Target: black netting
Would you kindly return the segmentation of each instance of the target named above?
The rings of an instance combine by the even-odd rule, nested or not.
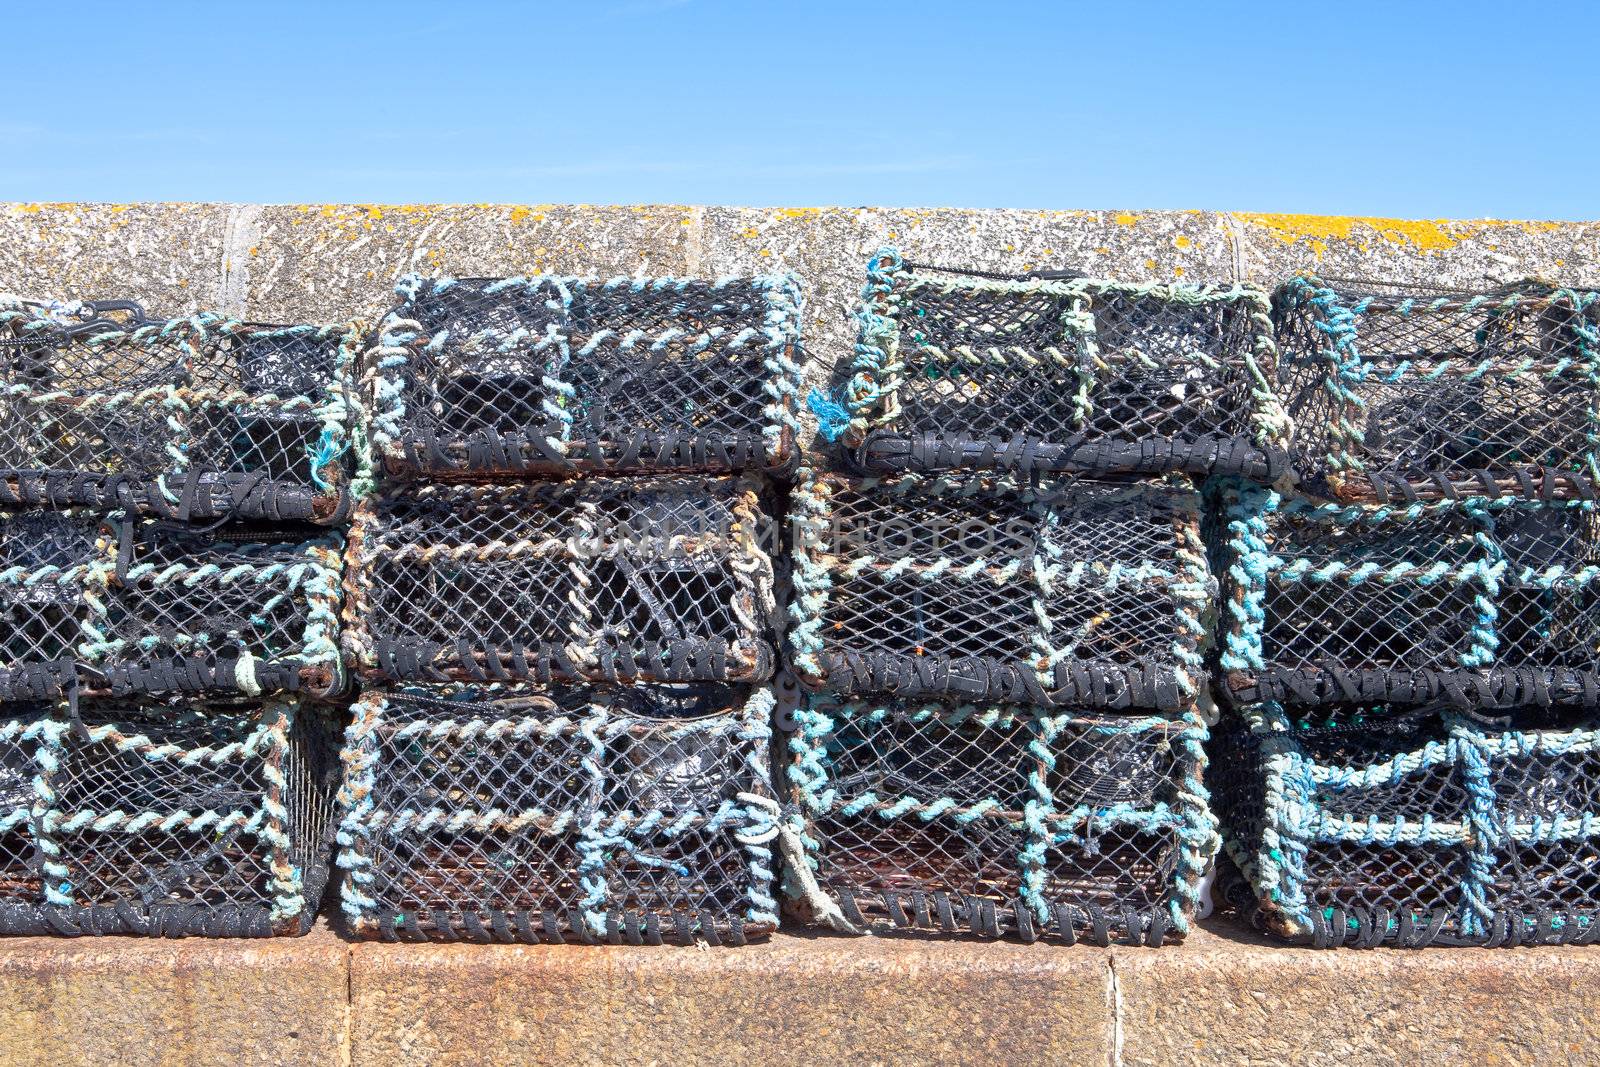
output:
[[[1560,709],[1520,708],[1491,719],[1425,708],[1336,704],[1300,714],[1258,718],[1253,728],[1237,722],[1217,738],[1214,767],[1215,795],[1229,850],[1250,890],[1237,904],[1278,935],[1324,947],[1342,945],[1511,944],[1600,940],[1600,854],[1592,827],[1600,792],[1600,735],[1590,714]]]
[[[395,493],[362,510],[352,535],[354,572],[349,637],[362,669],[389,679],[568,679],[667,681],[763,680],[772,670],[773,571],[768,553],[772,538],[765,491],[754,479],[655,477],[498,486],[432,485]]]
[[[739,690],[721,684],[608,689],[560,688],[539,696],[498,696],[492,692],[368,694],[359,705],[347,740],[341,863],[345,870],[344,915],[358,937],[657,943],[667,940],[741,943],[776,926],[770,845],[778,815],[769,776],[770,696],[740,704]]]
[[[1297,278],[1280,289],[1275,298],[1283,396],[1297,428],[1296,463],[1310,484],[1351,500],[1490,494],[1548,495],[1553,492],[1593,495],[1600,394],[1600,296],[1529,284],[1480,293],[1371,282]]]
[[[187,520],[232,515],[257,519],[339,522],[344,518],[348,475],[346,370],[359,345],[354,327],[276,326],[243,323],[210,313],[168,321],[147,320],[141,311],[116,320],[85,313],[87,320],[48,314],[38,305],[0,300],[0,361],[6,389],[0,408],[0,504],[119,506]]]
[[[0,514],[0,681],[0,694],[8,699],[47,694],[72,673],[63,667],[52,672],[49,665],[76,659],[89,619],[97,612],[88,595],[89,567],[99,556],[96,540],[103,536],[101,515],[70,510]]]
[[[1182,471],[1276,477],[1286,456],[1286,425],[1269,388],[1275,358],[1265,295],[1254,290],[1174,285],[1133,286],[1101,281],[1006,280],[904,266],[895,254],[881,251],[869,268],[858,351],[846,397],[855,419],[846,438],[867,468],[885,470],[979,467],[1100,473]]]
[[[165,704],[107,701],[84,705],[80,716],[65,704],[24,719],[0,720],[0,788],[12,774],[13,812],[29,811],[0,837],[0,864],[10,855],[26,855],[23,873],[0,894],[0,933],[27,933],[262,936],[308,931],[327,881],[338,728],[329,710],[299,703]],[[26,792],[19,776],[32,763]]]
[[[1430,700],[1441,695],[1459,703],[1498,706],[1530,702],[1600,702],[1600,600],[1595,583],[1600,558],[1600,522],[1590,502],[1529,503],[1491,509],[1439,504],[1424,507],[1328,506],[1291,498],[1274,511],[1250,507],[1264,498],[1248,494],[1235,500],[1226,567],[1230,649],[1259,640],[1261,669],[1253,669],[1241,658],[1224,656],[1232,688],[1243,701],[1267,698],[1305,704],[1331,700]],[[1252,522],[1261,530],[1258,542],[1244,533]]]
[[[1141,720],[1048,714],[1020,709],[864,703],[817,697],[801,710],[787,770],[788,790],[802,818],[803,855],[791,857],[787,892],[802,918],[854,930],[932,929],[995,936],[1013,932],[1029,940],[1045,935],[1106,943],[1111,936],[1158,944],[1168,935],[1181,935],[1215,840],[1195,762],[1205,730],[1196,721]]]
[[[795,404],[801,378],[797,349],[800,305],[797,282],[784,275],[705,282],[676,279],[403,279],[398,289],[403,301],[386,322],[375,356],[374,445],[394,474],[495,474],[564,473],[576,470],[729,470],[788,467],[797,455]]]
[[[107,674],[114,690],[154,691],[237,687],[243,689],[299,689],[329,695],[342,687],[337,638],[343,537],[311,527],[236,525],[210,532],[150,519],[113,528],[118,556],[104,592],[105,617],[94,624],[103,638],[79,646],[89,664]]]
[[[0,603],[7,625],[1,638],[0,693],[7,699],[54,694],[76,680],[86,694],[218,690],[335,692],[342,684],[337,641],[343,537],[315,526],[238,524],[216,529],[153,519],[107,518],[70,510],[20,513],[0,518]]]
[[[808,684],[841,692],[964,697],[1046,705],[1174,709],[1189,705],[1204,682],[1199,659],[1208,634],[1203,619],[1214,589],[1198,537],[1199,496],[1186,481],[1088,481],[1064,477],[1021,488],[969,475],[940,478],[912,475],[880,482],[825,474],[806,484],[795,503],[795,665]]]

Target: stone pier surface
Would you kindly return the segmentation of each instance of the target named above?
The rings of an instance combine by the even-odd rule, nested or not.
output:
[[[1600,1046],[1600,949],[1318,951],[1271,946],[1222,922],[1210,922],[1184,945],[1153,950],[904,939],[858,940],[785,934],[743,949],[349,944],[321,928],[305,939],[262,942],[13,939],[0,942],[0,1065],[293,1063],[388,1067],[511,1064],[557,1065],[944,1064],[1117,1067],[1138,1065],[1537,1064],[1593,1063]]]

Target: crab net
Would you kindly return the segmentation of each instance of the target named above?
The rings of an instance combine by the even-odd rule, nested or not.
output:
[[[797,713],[786,772],[797,854],[789,855],[785,891],[793,909],[804,919],[853,933],[919,930],[1107,944],[1114,939],[1154,945],[1185,935],[1217,837],[1203,785],[1205,725],[1196,716],[1131,718],[1014,707],[867,701],[814,695]]]
[[[1209,639],[1206,615],[1215,590],[1199,534],[1200,497],[1183,475],[1118,482],[1061,476],[1027,485],[967,472],[860,479],[832,474],[808,475],[791,502],[794,562],[791,643],[795,671],[809,687],[847,694],[877,693],[1070,707],[1171,710],[1192,706],[1207,684],[1203,656]]]
[[[347,643],[359,666],[372,679],[427,681],[764,681],[773,669],[772,625],[775,614],[768,491],[752,477],[659,476],[503,485],[435,484],[399,491],[360,509],[351,537],[352,582],[347,609]]]
[[[1296,464],[1307,487],[1350,501],[1511,495],[1529,497],[1594,496],[1600,421],[1600,295],[1528,283],[1482,292],[1399,284],[1296,277],[1278,290],[1275,299],[1282,395],[1297,429]]]
[[[796,404],[802,373],[798,348],[800,298],[797,280],[786,275],[699,281],[673,278],[601,279],[546,276],[500,279],[403,278],[397,288],[402,301],[385,322],[372,357],[372,442],[390,473],[400,476],[569,474],[575,472],[788,470],[798,454]]]
[[[222,518],[339,523],[347,516],[352,466],[347,424],[350,413],[347,377],[360,350],[360,330],[352,325],[261,325],[210,313],[169,320],[149,320],[137,305],[122,301],[73,306],[80,314],[0,296],[0,371],[6,388],[0,406],[0,506],[78,506],[134,510],[183,521]]]
[[[1266,295],[1253,289],[1204,285],[1130,284],[1082,278],[1018,277],[908,265],[890,248],[872,259],[858,317],[859,335],[841,405],[823,425],[825,436],[842,436],[862,465],[875,472],[967,467],[1090,473],[1228,473],[1271,480],[1285,469],[1288,427],[1271,385],[1276,356]]]
[[[232,523],[219,528],[66,509],[0,515],[0,691],[0,700],[51,696],[73,687],[87,695],[230,691],[252,694],[299,690],[328,696],[343,686],[338,640],[343,537],[314,525]]]
[[[0,932],[11,934],[115,934],[252,937],[303,934],[309,929],[328,879],[334,793],[337,783],[337,725],[329,710],[293,700],[215,703],[96,702],[13,705],[0,721]]]
[[[1600,704],[1600,595],[1600,521],[1591,500],[1540,502],[1514,498],[1395,506],[1331,504],[1257,488],[1224,490],[1227,531],[1217,541],[1224,587],[1220,646],[1228,690],[1242,703],[1270,699],[1307,707],[1329,701],[1416,704],[1443,698],[1459,705]]]
[[[1490,716],[1443,706],[1402,707],[1338,703],[1299,712],[1271,701],[1247,711],[1219,734],[1214,752],[1213,792],[1236,882],[1227,895],[1235,906],[1272,934],[1321,947],[1592,943],[1600,938],[1600,835],[1595,830],[1600,794],[1600,733],[1592,711],[1569,708],[1520,708]]]
[[[394,940],[741,944],[776,927],[772,847],[779,815],[770,780],[771,691],[699,684],[616,688],[565,687],[532,693],[457,688],[366,693],[346,737],[338,861],[344,872],[343,918],[356,936]]]

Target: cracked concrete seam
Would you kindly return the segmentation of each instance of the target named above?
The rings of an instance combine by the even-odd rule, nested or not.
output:
[[[251,259],[255,254],[260,238],[260,222],[263,211],[262,205],[250,204],[230,205],[224,226],[216,308],[223,314],[242,317],[248,314],[251,280]]]

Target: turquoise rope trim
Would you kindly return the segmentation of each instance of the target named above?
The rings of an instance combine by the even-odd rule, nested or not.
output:
[[[899,354],[898,298],[895,293],[896,280],[903,269],[903,259],[893,247],[883,247],[871,258],[867,266],[868,279],[855,314],[858,328],[849,382],[845,385],[843,403],[850,415],[845,433],[850,444],[858,444],[870,429],[892,424],[899,416],[898,390],[905,368]]]
[[[659,853],[689,839],[708,841],[726,835],[742,855],[748,882],[740,918],[748,924],[777,925],[777,904],[771,888],[776,866],[771,846],[785,817],[773,794],[769,765],[774,697],[769,688],[755,688],[739,709],[695,719],[651,719],[620,711],[597,699],[583,713],[535,715],[520,712],[502,719],[428,717],[391,723],[395,708],[383,694],[369,692],[356,702],[341,757],[345,770],[339,794],[338,866],[346,873],[340,904],[354,931],[373,933],[383,904],[374,881],[374,856],[383,841],[442,835],[512,834],[569,840],[578,859],[571,873],[583,892],[578,906],[589,934],[606,938],[609,914],[623,906],[612,898],[611,879],[620,864],[668,870],[680,877],[692,877],[695,871]],[[500,749],[553,747],[576,752],[584,785],[566,804],[539,803],[520,809],[463,805],[386,809],[377,806],[373,795],[384,774],[385,751],[420,741],[489,759]],[[636,742],[640,726],[649,726],[651,741],[693,747],[693,738],[729,738],[748,787],[701,809],[618,808],[612,803],[619,751]],[[499,687],[412,688],[418,696],[493,698]],[[468,911],[486,904],[462,900],[456,905]]]
[[[1502,604],[1508,595],[1540,590],[1574,594],[1600,581],[1600,566],[1578,559],[1537,569],[1525,564],[1514,568],[1501,544],[1499,517],[1535,511],[1573,513],[1574,524],[1591,521],[1599,505],[1586,499],[1546,502],[1516,498],[1483,498],[1384,505],[1328,503],[1235,483],[1223,485],[1220,492],[1227,533],[1223,554],[1225,622],[1220,663],[1224,671],[1259,671],[1266,668],[1262,642],[1269,623],[1265,606],[1269,586],[1319,585],[1435,587],[1462,591],[1470,600],[1470,612],[1460,619],[1467,638],[1455,654],[1455,666],[1476,670],[1494,666],[1500,659]],[[1472,548],[1469,557],[1452,563],[1441,560],[1379,564],[1358,557],[1309,560],[1279,553],[1277,534],[1292,523],[1312,524],[1333,535],[1401,526],[1449,516],[1461,520],[1461,535]]]
[[[1600,751],[1600,728],[1489,731],[1463,716],[1445,713],[1446,737],[1368,765],[1337,765],[1314,762],[1292,744],[1294,729],[1284,706],[1269,701],[1254,710],[1250,729],[1258,736],[1283,735],[1292,743],[1263,761],[1264,818],[1260,842],[1230,841],[1230,852],[1242,857],[1241,866],[1265,903],[1279,915],[1291,934],[1309,935],[1321,891],[1308,877],[1305,861],[1310,850],[1331,845],[1385,848],[1442,848],[1457,852],[1461,862],[1440,861],[1441,868],[1458,872],[1454,890],[1456,924],[1462,937],[1485,936],[1497,917],[1492,898],[1495,882],[1509,848],[1580,842],[1600,843],[1600,813],[1577,807],[1568,812],[1533,810],[1519,815],[1505,809],[1497,788],[1531,759],[1592,758]],[[1462,788],[1463,803],[1456,819],[1421,816],[1416,819],[1357,814],[1369,793],[1383,794],[1442,771],[1452,771]],[[1581,805],[1587,798],[1573,795],[1570,802]]]
[[[165,471],[128,471],[124,473],[150,476],[169,504],[178,504],[180,494],[168,483],[179,482],[191,470],[193,443],[209,431],[193,424],[196,416],[301,416],[319,427],[305,443],[309,485],[325,492],[335,492],[343,475],[341,460],[350,446],[351,405],[348,396],[352,363],[359,349],[362,329],[360,323],[260,326],[215,312],[203,311],[188,316],[126,329],[114,328],[70,341],[105,359],[108,366],[128,360],[118,352],[130,348],[154,352],[175,348],[178,356],[168,371],[172,377],[190,383],[200,371],[221,368],[214,362],[217,344],[308,338],[327,348],[327,363],[314,395],[250,391],[237,384],[205,382],[196,385],[173,382],[134,389],[41,389],[26,382],[13,383],[3,390],[11,401],[41,419],[52,418],[49,405],[69,399],[75,412],[98,410],[134,418],[145,409],[164,411],[166,428],[173,437],[162,448],[171,465]],[[48,336],[66,323],[47,308],[11,298],[0,298],[0,328],[16,334]],[[235,465],[246,457],[234,456]]]
[[[39,854],[43,904],[70,908],[82,903],[71,880],[77,851],[96,847],[78,838],[106,835],[186,834],[201,838],[237,832],[246,852],[252,840],[259,843],[259,859],[269,872],[270,919],[276,926],[298,919],[306,909],[304,865],[296,860],[296,845],[288,829],[293,816],[284,765],[289,753],[299,701],[291,699],[263,703],[258,724],[240,739],[227,743],[186,747],[110,723],[91,724],[80,739],[64,702],[58,703],[47,715],[31,720],[0,720],[0,743],[23,747],[33,763],[32,802],[0,817],[0,830],[27,830]],[[163,767],[177,789],[196,776],[235,773],[249,779],[252,766],[263,784],[257,808],[188,808],[154,811],[78,807],[66,809],[56,783],[81,759],[82,749],[91,745],[114,752],[120,760]],[[121,902],[137,908],[153,902],[131,899]],[[93,756],[96,765],[106,760],[104,753]]]
[[[822,821],[861,820],[966,826],[990,819],[1019,833],[1022,842],[1013,862],[1018,896],[1041,923],[1052,923],[1056,903],[1048,886],[1051,869],[1072,861],[1061,850],[1097,851],[1104,836],[1120,832],[1169,837],[1177,844],[1178,859],[1162,900],[1177,933],[1187,933],[1202,879],[1221,841],[1202,780],[1209,729],[1198,714],[1119,718],[1076,713],[1044,714],[1016,706],[847,700],[824,694],[810,694],[794,713],[796,728],[788,741],[785,779],[795,814],[790,822],[803,848],[791,861],[805,864],[814,877],[827,867],[827,847],[814,828]],[[1021,808],[1008,810],[995,796],[882,796],[871,790],[841,791],[835,779],[835,738],[847,733],[870,745],[870,731],[893,724],[976,731],[974,742],[991,750],[1007,734],[1019,741]],[[1072,740],[1089,735],[1130,738],[1153,733],[1166,739],[1177,769],[1163,791],[1168,796],[1143,807],[1124,801],[1095,805],[1079,803],[1056,786],[1060,761]],[[784,891],[792,900],[812,904],[798,878],[784,881]]]
[[[544,274],[499,279],[484,287],[485,295],[521,292],[543,298],[553,315],[543,334],[536,337],[524,328],[504,332],[489,328],[466,341],[500,353],[528,352],[544,355],[542,412],[559,431],[545,441],[555,454],[578,455],[584,444],[573,440],[577,410],[585,403],[570,371],[606,341],[644,356],[680,342],[691,357],[709,351],[714,343],[733,353],[759,343],[763,370],[761,436],[770,458],[781,457],[785,447],[798,448],[800,392],[805,380],[799,345],[805,305],[798,277],[785,273],[748,277],[723,277],[708,282],[667,276],[651,278],[612,277],[606,278]],[[454,287],[456,279],[408,274],[395,284],[401,305],[384,319],[376,343],[366,355],[367,370],[360,381],[371,407],[363,407],[361,434],[374,455],[404,460],[403,440],[408,411],[405,396],[415,383],[412,368],[419,362],[431,362],[451,338],[448,329],[429,335],[413,315],[416,302]],[[719,325],[691,337],[680,325],[667,325],[651,335],[639,329],[623,335],[611,328],[601,328],[574,350],[574,339],[564,325],[573,304],[590,292],[625,289],[635,292],[682,292],[705,283],[714,291],[747,284],[757,293],[759,321],[733,333]]]

